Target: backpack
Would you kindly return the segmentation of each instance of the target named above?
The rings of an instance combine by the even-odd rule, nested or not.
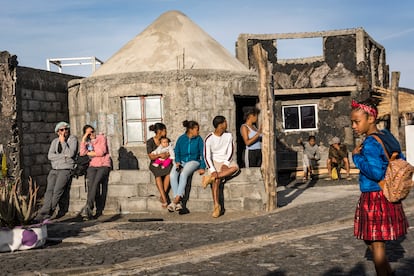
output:
[[[379,182],[379,184],[383,191],[384,196],[391,202],[397,202],[406,198],[414,184],[413,177],[414,171],[414,167],[409,163],[405,160],[401,158],[397,159],[398,152],[393,152],[390,158],[388,151],[387,151],[381,139],[376,135],[372,135],[382,146],[384,150],[386,156],[389,162],[387,167],[386,172],[384,179]]]
[[[72,171],[72,176],[78,178],[81,176],[86,176],[87,169],[88,169],[90,161],[90,157],[86,155],[84,156],[80,156],[78,153],[75,158],[75,165],[73,170]]]

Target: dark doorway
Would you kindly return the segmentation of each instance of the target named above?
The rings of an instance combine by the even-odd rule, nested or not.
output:
[[[240,128],[241,126],[244,122],[244,114],[243,109],[250,106],[251,107],[256,106],[259,100],[257,96],[234,96],[235,100],[236,108],[236,142],[237,148],[236,146],[237,154],[237,161],[238,165],[242,168],[244,167],[244,164],[242,156],[243,150],[245,149],[245,145],[241,136],[240,132]]]

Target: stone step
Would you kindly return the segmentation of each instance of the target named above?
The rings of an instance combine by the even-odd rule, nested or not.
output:
[[[107,197],[121,197],[119,198],[137,197],[138,196],[143,197],[160,194],[159,193],[155,185],[156,184],[127,184],[113,183],[109,183],[108,188]],[[86,199],[87,191],[85,188],[83,181],[81,185],[72,185],[70,192],[70,197],[74,199]]]
[[[127,184],[145,184],[154,183],[154,179],[152,173],[148,170],[111,170],[109,177],[109,184],[114,184],[118,183]],[[72,182],[72,186],[84,186],[84,176],[78,178],[74,178]]]
[[[111,171],[108,186],[107,201],[108,203],[105,210],[112,213],[126,212],[130,213],[154,211],[158,211],[162,208],[159,199],[159,193],[156,187],[154,178],[151,172],[147,170],[120,170],[116,171]],[[223,188],[223,194],[226,210],[262,210],[265,197],[264,185],[262,179],[261,173],[259,168],[252,168],[250,169],[242,169],[240,174],[226,182]],[[194,209],[194,211],[207,211],[213,208],[211,188],[203,189],[201,185],[202,177],[196,173],[193,176],[190,189],[190,199],[188,203],[189,209]],[[84,178],[73,179],[70,195],[71,199],[70,208],[71,212],[77,212],[84,206],[87,194],[84,187]],[[168,196],[173,197],[171,189]]]
[[[160,195],[155,185],[155,184],[144,185],[142,184],[121,184],[118,183],[114,184],[108,184],[108,190],[107,197],[121,198],[144,197],[148,197]],[[227,182],[223,188],[223,194],[225,198],[242,198],[246,197],[260,199],[262,195],[255,185],[245,182]],[[193,182],[190,188],[190,198],[197,199],[206,199],[211,198],[210,186],[205,189]],[[85,200],[87,195],[84,185],[72,185],[70,192],[70,197],[73,199],[80,199]],[[170,190],[170,196],[172,199],[173,195],[171,189]]]
[[[151,197],[142,197],[120,198],[112,198],[108,197],[105,205],[104,214],[108,215],[113,214],[126,214],[131,213],[154,212],[166,210],[161,205],[157,197],[153,196]],[[259,211],[264,209],[261,199],[249,198],[241,198],[237,199],[224,199],[224,207],[226,211],[233,212],[243,210]],[[208,212],[213,210],[213,202],[211,196],[207,199],[188,200],[187,207],[190,211],[201,212]],[[68,211],[73,214],[79,213],[86,203],[86,199],[84,200],[72,200]]]

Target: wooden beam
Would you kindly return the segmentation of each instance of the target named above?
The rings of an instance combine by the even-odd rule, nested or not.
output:
[[[261,44],[257,44],[253,46],[253,56],[256,62],[259,75],[258,89],[259,91],[259,101],[261,112],[260,121],[260,125],[262,129],[263,136],[262,139],[262,161],[261,170],[263,177],[267,198],[266,210],[269,211],[274,210],[277,206],[277,197],[276,188],[277,184],[276,179],[276,158],[275,154],[276,150],[275,146],[274,123],[274,99],[269,86],[270,81],[269,74],[267,53],[263,48]]]
[[[390,121],[391,125],[390,130],[391,128],[391,132],[395,137],[399,142],[399,116],[398,95],[398,88],[399,84],[400,72],[392,72],[391,85],[391,117]]]
[[[242,34],[245,39],[267,40],[272,39],[289,39],[308,38],[323,37],[343,35],[350,35],[354,34],[360,30],[364,30],[361,28],[355,28],[351,29],[338,30],[328,31],[306,32],[290,33],[286,33],[264,34]]]
[[[309,88],[281,89],[275,89],[274,92],[275,96],[297,95],[304,94],[328,93],[346,93],[353,92],[357,91],[357,86],[345,86],[343,87],[327,87],[313,88]]]

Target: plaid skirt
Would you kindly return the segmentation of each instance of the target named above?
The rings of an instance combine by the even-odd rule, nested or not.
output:
[[[375,192],[363,192],[361,195],[356,209],[354,221],[354,236],[358,239],[370,241],[376,241],[395,240],[407,233],[408,226],[408,222],[403,209],[401,202],[397,203],[392,203],[387,200],[381,191],[377,191]]]

